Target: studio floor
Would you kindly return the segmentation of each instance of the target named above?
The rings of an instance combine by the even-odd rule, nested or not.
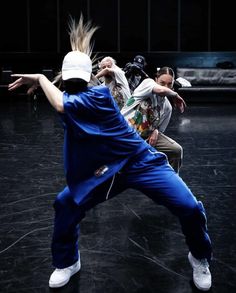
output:
[[[92,293],[184,293],[199,292],[192,283],[192,270],[187,259],[188,250],[177,219],[163,207],[155,205],[151,200],[134,190],[129,190],[91,210],[81,224],[80,250],[82,267],[80,272],[72,277],[68,285],[58,290],[48,289],[48,280],[52,270],[50,245],[52,233],[54,212],[52,207],[56,194],[65,186],[62,157],[63,131],[59,118],[44,97],[35,98],[11,96],[0,100],[0,240],[0,292],[29,293],[39,292]],[[200,201],[204,203],[208,216],[208,226],[213,245],[214,255],[211,266],[213,285],[210,292],[219,293],[236,293],[236,218],[235,214],[236,198],[236,104],[218,104],[190,104],[184,113],[180,114],[175,111],[166,134],[178,141],[184,147],[184,159],[180,174]]]

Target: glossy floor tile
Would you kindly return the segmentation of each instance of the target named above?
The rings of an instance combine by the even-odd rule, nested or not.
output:
[[[36,99],[13,96],[0,100],[0,203],[0,292],[32,293],[37,292],[110,293],[183,293],[198,292],[191,282],[192,271],[187,259],[188,252],[178,221],[164,208],[156,205],[143,195],[133,190],[129,190],[89,211],[81,226],[80,250],[82,267],[81,272],[73,277],[68,285],[58,290],[49,290],[48,279],[52,271],[50,247],[53,223],[53,202],[56,195],[64,186],[62,151],[63,132],[58,116],[43,97]],[[213,242],[214,256],[211,267],[213,279],[213,286],[210,292],[219,293],[236,293],[236,224],[235,217],[236,195],[236,104],[221,105],[193,104],[187,107],[185,113],[179,115],[175,110],[167,134],[178,141],[184,147],[184,161],[180,174],[198,198],[203,201],[208,213],[208,227]]]

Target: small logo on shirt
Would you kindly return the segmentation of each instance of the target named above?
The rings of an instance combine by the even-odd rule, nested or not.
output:
[[[95,171],[94,174],[96,177],[100,177],[100,176],[104,175],[104,173],[108,171],[108,167],[105,165],[102,166]]]

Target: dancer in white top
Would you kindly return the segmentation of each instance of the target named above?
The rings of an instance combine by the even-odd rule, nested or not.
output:
[[[124,72],[121,68],[116,65],[116,61],[111,57],[110,58],[109,56],[102,59],[99,65],[100,71],[96,74],[96,78],[102,80],[103,84],[107,86],[109,88],[112,95],[115,99],[120,109],[124,106],[127,100],[131,97],[131,93],[129,87],[129,85]]]
[[[182,163],[183,151],[182,147],[174,140],[164,134],[165,131],[169,123],[172,113],[172,106],[168,98],[170,98],[173,105],[183,112],[186,105],[183,99],[178,94],[178,93],[172,90],[174,82],[174,73],[172,69],[168,67],[163,67],[157,71],[155,80],[148,78],[144,79],[140,85],[134,90],[133,95],[127,102],[121,112],[133,127],[137,130],[140,135],[159,151],[166,154],[169,162],[176,172],[178,173]]]

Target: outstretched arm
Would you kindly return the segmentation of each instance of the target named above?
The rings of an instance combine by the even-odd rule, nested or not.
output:
[[[176,95],[172,97],[173,104],[175,108],[178,108],[181,113],[183,113],[186,107],[186,104],[183,98],[180,96],[179,95],[177,92]]]
[[[99,78],[107,75],[114,76],[114,72],[112,68],[106,68],[102,69],[99,71],[98,72],[95,76],[95,77],[99,79]]]
[[[167,87],[157,84],[156,84],[153,89],[153,92],[156,93],[161,96],[167,96],[168,98],[172,98],[173,103],[174,107],[178,108],[181,113],[183,113],[185,109],[186,105],[186,104],[183,98],[179,96],[180,95],[176,92]]]
[[[16,89],[23,85],[27,85],[29,88],[27,92],[27,94],[31,94],[39,85],[41,87],[43,91],[51,105],[55,108],[56,111],[60,112],[64,112],[63,99],[63,93],[53,84],[47,78],[47,77],[42,74],[13,74],[12,77],[16,77],[19,79],[17,79],[12,83],[8,85],[9,92]]]

